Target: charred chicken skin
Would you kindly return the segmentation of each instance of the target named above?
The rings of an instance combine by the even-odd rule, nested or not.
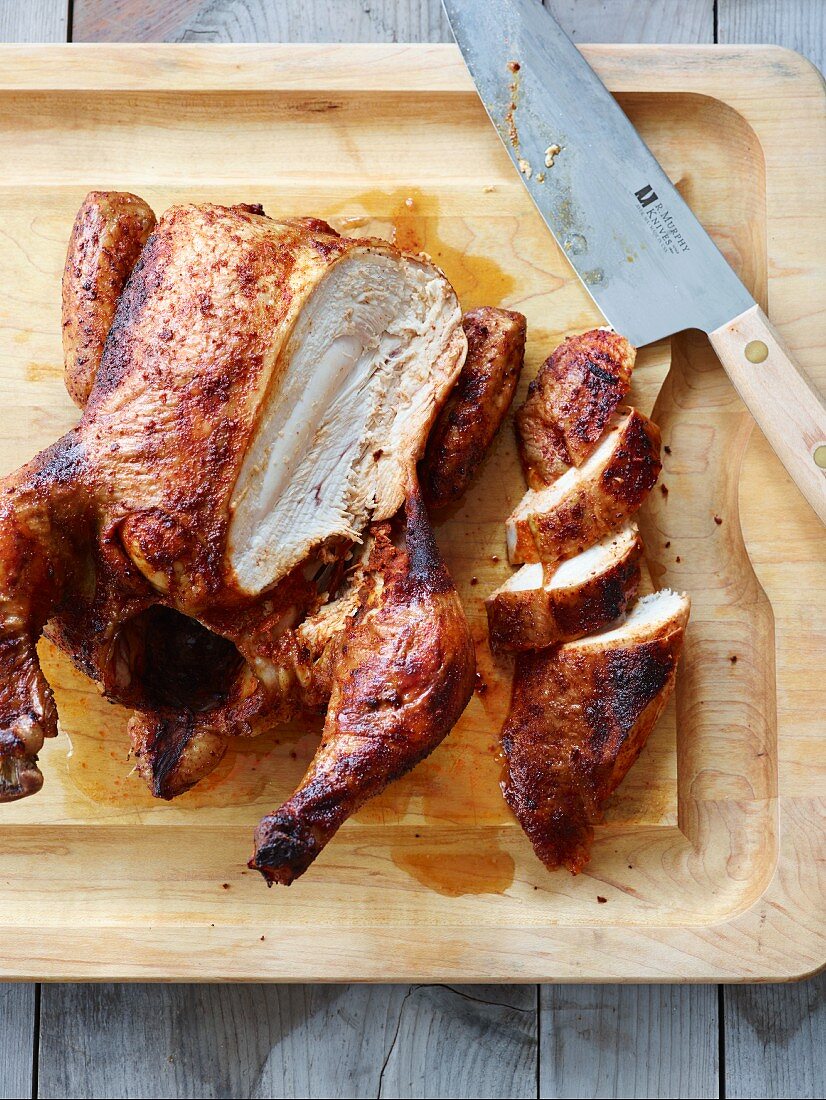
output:
[[[281,808],[261,821],[255,833],[256,849],[250,866],[262,872],[269,882],[288,884],[305,871],[344,821],[362,805],[429,754],[449,732],[470,700],[474,682],[475,662],[472,638],[453,583],[438,553],[418,491],[412,486],[406,498],[402,539],[397,546],[390,524],[377,526],[356,614],[347,621],[332,674],[332,692],[320,746],[298,790]]]
[[[612,415],[628,394],[636,351],[624,338],[610,331],[598,329],[568,338],[549,357],[530,386],[527,399],[516,414],[521,457],[528,484],[533,489],[542,489],[573,467],[579,467],[591,453]]]
[[[463,316],[463,326],[468,342],[468,354],[461,373],[430,434],[421,473],[423,489],[429,506],[439,508],[458,501],[467,489],[509,410],[524,362],[526,335],[526,320],[522,314],[492,307],[482,307],[469,312]]]
[[[511,710],[501,736],[508,774],[502,785],[505,797],[543,863],[551,870],[563,865],[576,874],[589,860],[594,825],[602,820],[602,807],[639,755],[672,690],[689,611],[687,598],[666,590],[641,599],[624,622],[611,631],[518,657]]]
[[[506,769],[501,789],[539,857],[550,870],[564,865],[576,874],[589,861],[594,825],[602,819],[602,806],[640,753],[671,692],[689,612],[688,597],[665,591],[634,602],[640,577],[641,540],[630,519],[643,503],[660,473],[660,432],[639,410],[618,408],[628,392],[635,353],[617,334],[596,330],[566,340],[547,360],[517,416],[523,465],[531,488],[506,522],[508,551],[512,563],[528,562],[486,601],[492,644],[517,651],[510,712],[501,734]]]
[[[214,769],[231,737],[250,736],[301,711],[331,710],[312,785],[317,798],[329,776],[331,808],[325,826],[312,822],[313,852],[257,859],[272,881],[286,881],[300,873],[348,814],[432,749],[450,729],[466,704],[475,665],[462,612],[435,549],[413,479],[431,428],[464,364],[468,345],[456,296],[445,277],[424,257],[401,252],[385,241],[345,239],[317,218],[273,220],[257,206],[173,206],[158,220],[137,196],[99,192],[89,195],[75,221],[62,287],[67,388],[84,411],[78,426],[2,483],[0,497],[0,802],[25,797],[43,783],[36,759],[44,738],[57,734],[56,704],[38,665],[36,641],[44,630],[109,697],[135,710],[129,726],[138,770],[156,796],[171,799]],[[406,499],[405,539],[398,547],[388,526]],[[368,682],[386,684],[372,728]],[[340,786],[350,750],[355,754],[346,798]],[[408,643],[417,660],[405,666],[401,654]]]
[[[583,552],[555,565],[526,564],[486,600],[491,643],[499,648],[519,651],[544,648],[555,643],[573,640],[608,626],[622,615],[637,594],[643,545],[635,526],[630,524],[616,535],[610,535]]]

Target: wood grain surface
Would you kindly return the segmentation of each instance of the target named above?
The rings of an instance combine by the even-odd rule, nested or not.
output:
[[[0,5],[0,42],[28,42],[33,43],[56,42],[66,42],[69,30],[68,3],[64,0],[4,0]]]
[[[718,0],[718,42],[723,43],[775,43],[802,53],[822,70],[826,67],[826,4],[821,0]]]
[[[816,1097],[824,1094],[826,1075],[824,1068],[824,1051],[826,1047],[826,974],[806,982],[786,986],[764,985],[724,988],[723,993],[726,1096],[734,1100],[745,1100],[752,1097]]]
[[[701,1098],[719,1096],[718,1067],[717,989],[712,986],[608,986],[542,986],[541,999],[543,1041],[540,1065],[540,1097],[635,1097],[667,1096]]]
[[[269,1045],[279,1052],[287,1041],[309,1068],[281,1064],[282,1077],[272,1076],[273,1095],[415,1095],[395,1081],[396,1091],[376,1091],[376,1061],[411,1056],[413,1035],[424,1035],[420,1056],[433,1068],[467,1044],[472,1024],[446,1048],[427,1001],[406,987],[382,987],[373,991],[373,1001],[365,1008],[362,987],[338,987],[333,1013],[317,1013],[332,1029],[320,1041],[306,1010],[278,1016],[269,1031]],[[762,986],[725,990],[725,1055],[719,1079],[728,1095],[819,1096],[825,1092],[822,1039],[814,1041],[825,1018],[822,978],[799,986]],[[149,997],[138,987],[123,987],[120,1002],[108,1001],[103,1015],[97,987],[84,986],[70,999],[79,1041],[70,1045],[57,1036],[41,1045],[40,1070],[53,1095],[135,1095],[146,1095],[162,1066],[157,1046],[138,1037],[150,1034],[168,991],[155,987]],[[619,0],[556,0],[556,10],[578,41],[632,41],[643,34],[650,41],[712,41],[715,26],[709,4],[676,0],[641,3]],[[628,1020],[647,1022],[651,996],[646,987],[605,987],[605,997],[594,998],[588,986],[581,992],[589,1023],[602,1038],[602,1049],[625,1066],[624,1082],[637,1081],[638,1095],[675,1096],[690,1053],[682,1041],[662,1046],[653,1058],[649,1045],[628,1043]],[[202,987],[202,1041],[179,1029],[178,1060],[198,1061],[197,1075],[178,1080],[176,1096],[200,1096],[204,1080],[221,1079],[227,1065],[245,1059],[247,1034],[258,1026],[247,986]],[[819,0],[719,0],[720,41],[772,41],[798,48],[823,65],[822,5]],[[151,0],[74,0],[76,38],[126,40],[175,38],[190,15],[209,6],[200,0],[180,0],[174,5]],[[6,1012],[0,1024],[0,1096],[28,1095],[34,1010],[32,986],[1,987]],[[554,1053],[556,1030],[553,1006],[544,1005],[540,1017],[541,1065],[557,1067],[542,1095],[623,1095],[608,1081],[596,1092],[592,1068],[580,1055],[589,1039]],[[0,7],[0,24],[4,40],[46,40],[65,29],[66,4],[59,1],[6,0]],[[716,995],[698,1001],[692,988],[671,987],[665,996],[679,1027],[672,1035],[713,1033],[717,1026]],[[277,6],[299,14],[298,32],[305,40],[327,17],[327,0],[281,0]],[[394,1046],[377,1051],[368,1036],[379,1033],[389,1005],[397,1003],[407,995],[405,1018],[400,1017]],[[819,536],[798,524],[791,529],[791,559],[816,560]],[[345,41],[354,34],[363,9],[384,6],[353,3],[350,15],[340,16],[347,1],[336,0],[337,24],[329,37]],[[90,1076],[83,1077],[85,1043],[101,1042],[110,1026],[119,1038]],[[521,1045],[503,1026],[490,1041],[490,1063],[514,1061],[514,1050]],[[479,1085],[440,1077],[444,1096],[478,1095]],[[408,4],[400,3],[384,29],[387,38],[401,39]],[[38,31],[37,9],[50,9],[52,35]],[[44,999],[60,1002],[69,989],[48,985]],[[312,1001],[312,987],[289,992],[302,1003]],[[704,1051],[703,1069],[693,1080],[712,1083]],[[656,1006],[651,1028],[662,1027],[661,1001]],[[194,1001],[195,987],[183,987],[185,1005]],[[355,1054],[364,1044],[371,1055],[362,1065]],[[118,1074],[120,1060],[130,1067],[128,1083]],[[794,1043],[784,1021],[795,1016]],[[570,986],[564,992],[570,1004],[579,991]],[[803,992],[807,1015],[795,1013]],[[262,24],[254,29],[258,41],[266,38]],[[259,1095],[240,1086],[234,1095]],[[623,1017],[615,1011],[621,993]],[[783,503],[780,493],[769,504]]]
[[[463,504],[437,525],[437,536],[469,615],[483,687],[439,752],[348,823],[300,888],[269,895],[245,869],[251,826],[294,787],[318,733],[300,722],[231,751],[210,781],[170,804],[151,799],[125,759],[125,712],[109,705],[51,646],[42,646],[45,671],[55,687],[63,734],[43,748],[44,791],[3,810],[0,922],[14,932],[0,955],[6,973],[60,977],[369,978],[409,975],[425,980],[783,977],[817,966],[820,934],[811,899],[818,885],[801,853],[818,842],[818,820],[805,820],[799,798],[819,793],[785,771],[784,756],[798,757],[810,729],[782,730],[778,756],[771,611],[749,563],[737,520],[737,472],[751,423],[706,342],[682,336],[664,344],[641,353],[631,398],[657,420],[669,445],[662,484],[640,516],[654,583],[691,591],[694,611],[674,699],[611,806],[586,874],[548,876],[500,798],[496,744],[510,693],[510,666],[487,648],[483,597],[507,576],[502,522],[524,490],[512,430],[506,429]],[[0,230],[7,242],[0,311],[0,384],[10,421],[0,445],[0,464],[10,470],[75,422],[76,412],[63,390],[59,369],[59,322],[53,299],[73,212],[90,181],[138,190],[160,211],[181,198],[250,199],[287,215],[308,211],[427,252],[443,266],[467,309],[489,301],[521,309],[528,317],[528,354],[522,392],[543,358],[565,334],[600,324],[601,317],[546,232],[495,138],[453,46],[308,48],[179,46],[153,49],[77,47],[59,57],[47,47],[6,55],[0,121]],[[747,282],[766,297],[765,236],[774,233],[776,136],[790,134],[789,116],[812,132],[823,125],[823,106],[808,69],[783,55],[732,56],[724,69],[705,54],[644,53],[613,47],[593,47],[591,58]],[[795,271],[771,284],[778,303],[793,294],[797,320],[788,336],[816,353],[821,182],[817,149],[806,163],[806,207],[791,185],[800,231],[773,258],[795,257]],[[19,913],[50,894],[62,899],[40,922],[60,930],[54,941],[19,923]],[[791,656],[800,664],[796,624],[776,615],[782,689]],[[755,481],[744,475],[740,491],[746,503],[780,478],[776,462]],[[35,125],[20,126],[27,84],[41,87]],[[53,830],[60,829],[61,858],[47,858]],[[38,232],[25,230],[35,188]],[[233,118],[233,158],[225,157],[228,117]],[[190,944],[192,930],[209,927],[209,942]],[[207,97],[192,95],[208,79],[218,90]],[[581,957],[570,950],[585,937],[591,948]],[[112,874],[111,852],[116,842],[121,873]],[[198,133],[198,160],[190,158],[192,133]],[[89,923],[108,930],[90,938]]]
[[[447,986],[102,986],[49,986],[41,1020],[39,1096],[130,1097],[412,1097],[457,1096],[522,1098],[536,1096],[536,992],[534,987],[466,986],[458,989]]]

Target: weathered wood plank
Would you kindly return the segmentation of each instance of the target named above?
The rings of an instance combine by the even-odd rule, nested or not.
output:
[[[229,42],[336,41],[450,41],[450,32],[439,0],[338,0],[278,0],[185,0],[174,5],[162,0],[110,0],[105,5],[96,0],[74,0],[74,41],[148,41]]]
[[[56,985],[43,988],[39,1096],[44,1097],[286,1097],[427,1096],[535,1097],[535,988],[416,986],[88,986]]]
[[[803,53],[823,71],[826,67],[826,4],[821,0],[718,0],[718,39],[720,43],[771,43],[785,46]]]
[[[0,5],[0,42],[65,42],[67,38],[68,12],[69,0],[1,0]]]
[[[369,4],[359,0],[279,0],[278,5],[264,0],[184,0],[173,6],[162,0],[110,0],[104,5],[95,0],[76,0],[74,11],[74,41],[448,41],[451,37],[439,0],[374,0]],[[644,4],[627,0],[545,0],[575,40],[596,42],[629,41],[708,42],[713,41],[713,0],[651,0]]]
[[[551,10],[575,41],[593,43],[616,42],[653,42],[686,43],[713,42],[713,0],[639,0],[544,0],[545,5]]]
[[[30,1096],[32,1089],[33,1044],[35,1020],[35,986],[30,984],[5,984],[0,984],[0,1100]]]
[[[826,1094],[826,973],[800,984],[724,987],[725,1021],[725,1065],[726,1095],[733,1100],[751,1097],[816,1098]]]
[[[542,988],[541,1013],[540,1097],[718,1097],[718,1073],[717,988],[712,986],[547,986]]]

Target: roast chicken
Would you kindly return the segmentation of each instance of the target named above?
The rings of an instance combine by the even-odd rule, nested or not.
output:
[[[621,529],[641,505],[656,482],[661,469],[659,429],[637,409],[629,409],[613,416],[598,444],[581,467],[571,467],[543,490],[530,489],[507,521],[507,542],[509,559],[514,564],[526,562],[557,562],[581,552],[610,533]]]
[[[632,522],[618,533],[609,535],[588,549],[561,562],[552,564],[533,563],[524,565],[486,600],[490,640],[495,647],[517,651],[544,648],[558,642],[571,641],[608,626],[622,615],[637,594],[643,545],[636,526]]]
[[[509,560],[525,564],[486,601],[492,645],[517,652],[510,711],[501,734],[504,761],[503,794],[538,855],[550,870],[563,865],[576,874],[589,860],[594,824],[602,820],[602,807],[640,753],[673,688],[689,612],[688,597],[665,590],[636,601],[643,544],[632,520],[660,473],[660,432],[638,409],[620,407],[628,393],[635,352],[620,335],[593,330],[565,341],[546,361],[516,417],[522,461],[530,488],[507,522]]]
[[[455,724],[472,694],[475,669],[474,649],[457,593],[437,550],[419,494],[412,486],[405,503],[404,522],[399,544],[394,543],[392,525],[380,525],[374,532],[374,542],[364,574],[358,609],[340,640],[340,653],[332,679],[332,693],[319,749],[297,791],[278,811],[263,819],[256,830],[256,853],[250,864],[271,881],[287,884],[302,873],[348,816],[430,753]]]
[[[602,806],[636,760],[672,692],[689,610],[687,597],[664,589],[638,601],[625,620],[613,629],[550,648],[520,655],[515,676],[512,707],[501,736],[507,770],[503,786],[505,797],[540,858],[550,870],[563,865],[576,874],[589,861],[594,825],[602,820]]]
[[[569,337],[550,355],[529,387],[528,397],[516,414],[520,454],[528,484],[533,489],[543,489],[571,468],[580,466],[588,458],[607,425],[610,418],[627,395],[636,356],[635,349],[619,335],[609,330],[599,329]]]
[[[433,749],[459,717],[472,691],[474,656],[465,617],[435,545],[415,478],[428,433],[463,368],[473,375],[493,352],[480,337],[470,357],[457,296],[443,274],[425,257],[402,252],[383,240],[345,238],[316,218],[271,220],[259,206],[182,205],[167,210],[157,223],[149,207],[133,194],[91,193],[77,215],[62,282],[66,387],[83,410],[78,426],[3,482],[0,503],[0,800],[34,794],[43,783],[36,759],[44,738],[57,734],[55,701],[39,667],[35,643],[44,630],[110,698],[135,710],[129,726],[138,769],[156,796],[170,799],[214,769],[231,737],[252,735],[303,710],[329,711],[321,749],[298,793],[259,829],[255,863],[270,881],[288,882],[304,870],[348,814]],[[499,402],[488,418],[498,424],[508,403]],[[440,460],[457,463],[448,445]]]
[[[463,327],[468,340],[468,357],[457,382],[431,431],[422,468],[422,481],[428,505],[436,509],[455,502],[462,497],[477,471],[511,405],[524,360],[526,337],[526,318],[520,313],[483,306],[464,315]]]
[[[344,238],[317,218],[270,219],[259,205],[172,207],[158,221],[143,199],[124,193],[92,192],[81,207],[72,233],[62,285],[66,388],[83,411],[78,426],[2,482],[0,498],[0,801],[33,795],[44,782],[36,760],[44,738],[57,734],[56,704],[38,664],[36,642],[44,631],[109,698],[134,709],[128,725],[137,769],[157,797],[174,798],[216,768],[231,738],[251,736],[305,711],[326,715],[321,743],[297,791],[259,823],[251,865],[270,883],[288,884],[305,872],[350,815],[431,752],[456,723],[474,690],[474,645],[455,589],[437,548],[426,511],[460,499],[506,415],[523,365],[526,321],[519,314],[485,307],[463,317],[452,286],[430,260],[377,240]],[[636,602],[642,546],[632,518],[660,474],[660,433],[648,417],[624,406],[635,353],[617,334],[598,330],[567,340],[547,361],[516,418],[529,491],[506,524],[510,559],[525,566],[487,601],[492,643],[517,652],[512,704],[503,732],[505,797],[545,864],[583,867],[603,803],[636,758],[671,691],[688,615],[688,598],[666,591]]]

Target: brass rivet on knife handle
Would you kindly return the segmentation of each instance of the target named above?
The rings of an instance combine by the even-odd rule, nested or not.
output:
[[[771,445],[801,491],[822,521],[826,524],[826,407],[821,397],[795,362],[791,350],[760,308],[757,304],[710,334],[712,345],[738,391]]]
[[[752,340],[746,345],[745,352],[745,357],[750,363],[759,364],[763,362],[768,358],[769,350],[765,342],[758,340]]]

